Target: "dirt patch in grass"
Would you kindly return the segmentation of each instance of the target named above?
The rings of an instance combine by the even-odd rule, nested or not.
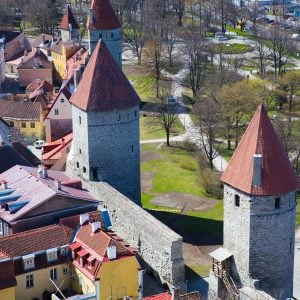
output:
[[[152,181],[154,174],[151,172],[142,172],[141,177],[141,188],[143,193],[149,193],[152,189]]]
[[[149,72],[146,67],[135,65],[124,65],[122,68],[123,72],[125,73],[127,77],[133,76],[137,76],[137,75],[141,76],[144,75],[148,75],[149,73]]]
[[[204,198],[182,193],[171,192],[169,193],[161,194],[157,196],[151,200],[151,203],[159,206],[163,206],[173,208],[181,209],[183,213],[191,211],[204,211],[208,210],[212,208],[216,205],[217,201],[218,200],[210,199],[206,199]]]
[[[141,161],[144,162],[154,160],[159,160],[163,158],[161,154],[152,152],[144,151],[142,151],[141,154]]]

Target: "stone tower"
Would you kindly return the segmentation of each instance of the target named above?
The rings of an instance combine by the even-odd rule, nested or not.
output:
[[[92,0],[91,6],[87,22],[87,26],[89,38],[89,50],[90,54],[92,54],[99,40],[103,39],[107,47],[110,51],[115,60],[120,68],[122,65],[122,40],[121,25],[109,1],[110,0]]]
[[[60,28],[61,33],[61,37],[64,42],[72,40],[74,41],[78,41],[79,39],[79,27],[74,16],[70,7],[68,4],[64,15],[61,21]]]
[[[135,202],[140,204],[140,149],[139,126],[139,98],[126,77],[115,61],[104,41],[100,39],[87,65],[77,89],[71,98],[73,126],[73,138],[72,153],[69,159],[69,170],[87,181],[105,181]]]
[[[293,297],[293,275],[296,197],[296,190],[299,186],[299,182],[295,173],[267,114],[262,104],[255,113],[235,152],[228,166],[221,178],[224,184],[224,247],[223,251],[211,254],[216,262],[214,271],[215,275],[217,263],[222,268],[230,266],[229,271],[234,283],[239,288],[247,287],[265,292],[277,299],[284,299]],[[230,289],[223,280],[226,287]],[[224,263],[227,258],[228,262]]]

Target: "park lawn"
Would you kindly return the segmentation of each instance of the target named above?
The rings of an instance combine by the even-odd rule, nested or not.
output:
[[[224,44],[218,43],[220,44],[215,44],[213,47],[214,52],[218,53],[222,52],[224,54],[239,54],[253,51],[253,49],[250,45],[238,43],[228,44]]]
[[[140,139],[142,140],[157,139],[161,139],[166,138],[166,134],[165,131],[162,127],[154,126],[156,127],[151,126],[151,120],[154,118],[150,116],[145,117],[141,116],[140,119]],[[185,132],[184,128],[179,119],[177,119],[174,125],[171,130],[171,137],[175,135],[180,135],[184,133]]]
[[[227,24],[226,25],[226,30],[232,32],[233,32],[239,35],[240,36],[242,36],[249,39],[255,39],[255,37],[252,33],[245,31],[241,31],[240,29],[234,28],[234,27]]]
[[[153,172],[155,175],[152,182],[153,186],[152,191],[154,193],[161,193],[174,192],[191,194],[197,196],[208,196],[203,187],[200,186],[199,181],[199,170],[198,163],[193,154],[183,149],[174,147],[161,147],[160,149],[156,149],[157,145],[147,145],[147,149],[144,144],[142,149],[149,151],[159,153],[162,155],[163,159],[157,160],[153,160],[142,163],[141,169],[144,171]]]
[[[141,100],[145,101],[151,98],[155,97],[155,77],[151,74],[142,75],[136,74],[137,75],[132,75],[128,76],[128,80],[129,79],[138,95],[140,96]]]

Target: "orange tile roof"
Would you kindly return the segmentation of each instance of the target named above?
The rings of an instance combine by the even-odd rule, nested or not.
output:
[[[61,21],[60,28],[62,29],[69,30],[69,24],[73,25],[72,26],[72,29],[79,29],[79,27],[74,16],[70,7],[68,4],[64,15]]]
[[[281,195],[299,188],[299,180],[294,171],[279,139],[263,105],[260,105],[252,119],[231,159],[227,168],[221,178],[223,182],[251,195]],[[253,180],[253,158],[254,154],[262,154],[262,182],[261,186],[254,186],[252,182]]]
[[[121,28],[121,25],[109,1],[110,0],[92,0],[91,7],[93,10],[93,14],[94,16],[92,25],[88,16],[87,24],[87,28],[93,30],[108,30]]]
[[[136,106],[140,103],[139,97],[122,71],[115,61],[109,50],[102,39],[98,43],[84,72],[81,80],[76,91],[72,96],[70,100],[72,104],[85,111],[104,112],[111,111],[117,109],[124,109]]]

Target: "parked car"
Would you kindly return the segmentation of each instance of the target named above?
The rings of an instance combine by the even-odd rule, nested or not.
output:
[[[46,141],[40,140],[38,140],[34,142],[33,145],[36,149],[40,149],[44,146],[45,142]]]
[[[218,41],[228,41],[228,37],[224,36],[220,36],[219,38],[218,36]]]

